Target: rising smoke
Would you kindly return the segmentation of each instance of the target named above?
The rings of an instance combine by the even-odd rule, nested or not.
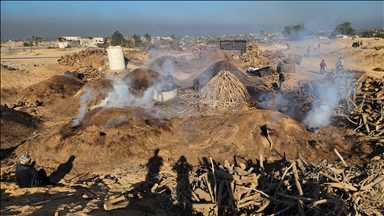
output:
[[[328,121],[332,115],[333,111],[333,107],[335,106],[337,102],[339,97],[339,92],[338,94],[340,87],[338,86],[326,86],[326,88],[316,89],[315,88],[315,92],[314,92],[318,99],[318,101],[321,101],[322,103],[310,110],[307,115],[303,121],[304,124],[309,128],[315,128],[321,126],[326,126],[328,125]]]
[[[95,100],[96,96],[97,96],[97,92],[93,90],[88,87],[85,87],[83,91],[83,93],[80,98],[80,105],[79,112],[75,119],[74,119],[72,123],[72,127],[75,127],[81,124],[86,112],[87,105],[90,101]]]
[[[158,79],[158,82],[149,87],[143,92],[143,96],[139,96],[133,93],[130,89],[133,80],[124,79],[118,78],[115,76],[111,76],[105,79],[112,81],[113,89],[106,93],[105,99],[100,102],[100,104],[96,105],[91,108],[92,109],[100,107],[114,108],[123,108],[139,106],[148,109],[153,109],[153,95],[154,89],[161,89],[161,87],[166,85],[167,79]],[[84,117],[86,112],[86,108],[90,101],[95,100],[98,94],[96,91],[93,91],[86,87],[80,99],[80,107],[78,116],[74,120],[71,127],[75,127],[82,123]],[[163,71],[172,75],[174,70],[172,63],[172,61],[167,59],[163,64],[159,65],[154,64],[154,70],[159,70]],[[152,50],[153,55],[158,55],[156,51]]]
[[[150,109],[153,105],[151,102],[152,97],[153,87],[149,87],[144,93],[143,97],[138,96],[133,94],[130,89],[131,81],[132,80],[126,81],[122,79],[113,80],[113,89],[109,92],[108,92],[106,97],[100,104],[91,108],[93,109],[99,107],[107,107],[111,108],[113,107],[120,108],[137,106],[141,106]]]

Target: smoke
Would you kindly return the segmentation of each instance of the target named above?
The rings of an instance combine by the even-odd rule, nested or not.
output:
[[[83,91],[83,93],[80,98],[80,105],[79,112],[75,119],[73,120],[72,127],[75,127],[82,123],[82,119],[84,118],[86,111],[87,105],[90,101],[95,99],[97,95],[97,92],[87,87],[85,87]]]
[[[117,118],[114,118],[109,120],[106,124],[107,125],[102,126],[102,130],[104,130],[115,127],[115,126],[124,122],[128,121],[128,119],[125,115],[121,115]]]
[[[161,55],[164,56],[163,62],[161,61],[157,61],[155,60],[151,63],[153,64],[152,66],[153,70],[160,72],[164,73],[162,74],[167,74],[174,75],[175,68],[174,66],[174,62],[176,58],[177,60],[177,56],[171,55],[165,55],[167,56]],[[161,56],[157,58],[157,59],[161,57]]]
[[[139,106],[145,107],[149,109],[152,108],[153,104],[151,102],[152,97],[153,87],[149,87],[144,93],[142,98],[133,94],[130,89],[131,80],[127,82],[121,79],[118,79],[113,81],[113,89],[109,92],[108,92],[106,97],[100,104],[93,107],[91,108],[93,109],[99,107],[110,107],[108,108],[114,107],[119,108]]]
[[[318,104],[320,105],[315,106],[310,110],[305,118],[304,117],[303,124],[304,124],[309,128],[322,126],[326,126],[328,125],[328,121],[332,115],[333,111],[333,108],[336,104],[338,100],[339,96],[339,86],[335,85],[336,86],[324,86],[324,88],[320,88],[316,89],[315,87],[315,94],[318,99],[318,101],[322,101],[323,102]]]

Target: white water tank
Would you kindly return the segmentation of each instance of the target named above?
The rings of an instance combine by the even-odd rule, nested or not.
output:
[[[124,55],[122,47],[118,46],[111,46],[107,48],[108,59],[110,70],[124,70],[125,68],[125,62]]]

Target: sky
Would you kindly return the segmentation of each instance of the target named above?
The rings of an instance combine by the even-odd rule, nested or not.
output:
[[[110,37],[116,30],[128,37],[134,34],[141,35],[148,34],[152,36],[188,35],[237,34],[268,32],[282,32],[286,26],[304,23],[306,27],[313,31],[320,30],[332,30],[339,24],[349,21],[354,29],[361,28],[384,27],[384,1],[379,1],[1,1],[1,39],[29,39],[33,36],[44,38],[55,38],[59,36]]]

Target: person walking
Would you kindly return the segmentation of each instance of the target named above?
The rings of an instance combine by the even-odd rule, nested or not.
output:
[[[320,64],[320,74],[324,74],[326,65],[324,58]]]
[[[284,75],[283,70],[280,70],[279,73],[279,78],[280,88],[280,92],[283,93],[284,89],[285,76]]]
[[[27,154],[23,154],[19,159],[20,164],[17,165],[16,170],[16,184],[21,188],[27,188],[44,186],[48,185],[52,185],[52,184],[46,173],[44,169],[40,169],[38,172],[35,168],[36,163],[35,162],[31,162],[31,156]]]

